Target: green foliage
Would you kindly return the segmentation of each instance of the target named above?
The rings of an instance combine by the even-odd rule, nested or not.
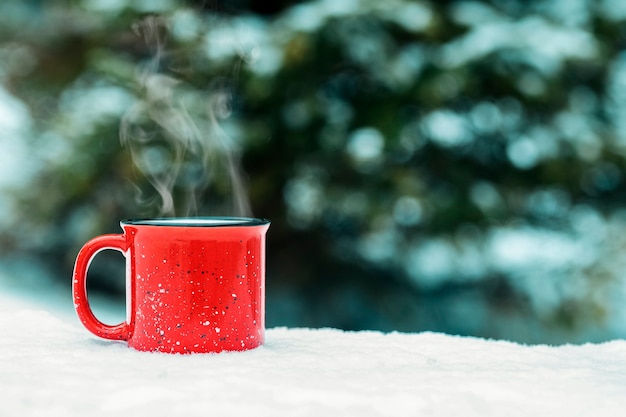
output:
[[[596,340],[623,334],[623,286],[624,170],[626,142],[626,64],[622,29],[626,13],[603,6],[568,6],[561,2],[452,2],[376,1],[335,2],[322,0],[295,4],[267,16],[217,7],[203,8],[177,1],[113,3],[88,0],[67,5],[6,1],[0,7],[0,79],[4,87],[27,104],[33,124],[27,143],[39,165],[30,185],[13,190],[15,224],[3,230],[3,245],[46,259],[67,277],[75,251],[93,234],[116,231],[120,218],[166,214],[246,214],[248,195],[253,215],[270,218],[268,298],[269,324],[413,330],[429,329],[531,341]],[[172,207],[164,205],[171,191]]]

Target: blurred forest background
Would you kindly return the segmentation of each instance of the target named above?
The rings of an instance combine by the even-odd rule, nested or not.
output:
[[[267,280],[267,326],[277,325],[409,331],[431,330],[536,343],[597,341],[626,336],[626,2],[618,0],[479,1],[333,0],[290,2],[147,0],[1,1],[0,6],[0,269],[10,284],[43,291],[42,281],[54,281],[68,290],[75,255],[85,241],[100,233],[120,233],[120,219],[164,215],[250,215],[269,218]],[[101,254],[92,265],[90,291],[122,300],[124,291],[122,255]]]

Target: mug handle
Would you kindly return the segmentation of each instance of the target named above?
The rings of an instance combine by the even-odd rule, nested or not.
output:
[[[79,318],[85,327],[92,333],[97,336],[105,339],[118,340],[128,340],[130,335],[130,327],[128,323],[124,322],[113,326],[105,324],[96,318],[88,302],[86,286],[87,271],[92,260],[100,251],[107,249],[117,250],[127,257],[128,246],[125,235],[121,234],[111,234],[96,237],[84,244],[77,256],[74,268],[72,286],[74,307]]]

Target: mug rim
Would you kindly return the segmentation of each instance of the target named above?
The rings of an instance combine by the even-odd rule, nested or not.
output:
[[[234,227],[261,226],[270,224],[269,220],[261,218],[243,217],[217,216],[185,216],[181,217],[167,217],[145,218],[136,218],[123,220],[119,223],[123,226],[129,225],[132,226],[146,226],[169,227]]]

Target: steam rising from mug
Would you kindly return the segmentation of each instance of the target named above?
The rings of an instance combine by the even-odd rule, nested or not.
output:
[[[133,27],[135,33],[143,37],[148,47],[152,49],[152,58],[138,73],[139,98],[137,102],[124,117],[120,126],[120,138],[122,145],[129,149],[134,164],[156,191],[160,200],[159,216],[198,215],[200,198],[217,191],[228,194],[226,206],[212,200],[213,209],[219,209],[221,215],[250,216],[250,207],[239,163],[239,151],[236,145],[225,132],[221,123],[231,115],[231,93],[228,83],[216,81],[205,92],[167,73],[163,59],[168,57],[163,45],[168,23],[163,18],[151,17]]]

